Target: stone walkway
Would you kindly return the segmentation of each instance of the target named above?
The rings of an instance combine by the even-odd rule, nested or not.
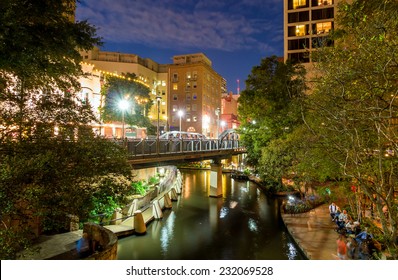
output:
[[[282,214],[282,218],[289,232],[308,259],[313,260],[338,260],[337,253],[336,241],[339,236],[335,230],[336,226],[334,222],[332,222],[329,214],[328,205],[324,204],[307,213],[297,214]]]

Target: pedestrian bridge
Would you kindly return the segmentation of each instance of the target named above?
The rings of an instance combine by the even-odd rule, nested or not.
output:
[[[246,149],[241,144],[239,140],[224,138],[217,139],[207,139],[203,140],[195,139],[129,139],[122,144],[128,149],[129,161],[135,169],[168,165],[177,163],[178,162],[189,162],[207,160],[213,160],[215,163],[219,163],[221,159],[225,159],[230,158],[234,155],[246,153]]]

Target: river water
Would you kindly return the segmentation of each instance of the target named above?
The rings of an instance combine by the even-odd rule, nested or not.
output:
[[[278,213],[279,204],[277,199],[269,198],[253,183],[231,179],[229,174],[223,174],[223,198],[209,198],[207,188],[210,182],[210,171],[193,171],[182,170],[184,181],[182,192],[178,200],[174,202],[172,210],[165,210],[163,219],[153,221],[148,225],[146,234],[141,236],[132,235],[118,240],[118,260],[176,260],[180,259],[191,260],[197,259],[206,260],[253,260],[257,259],[274,260],[303,259],[302,255],[283,226]]]

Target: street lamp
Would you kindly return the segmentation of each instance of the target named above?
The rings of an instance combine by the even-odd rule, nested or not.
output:
[[[181,119],[184,114],[185,113],[181,110],[178,111],[179,121],[179,130],[182,131],[182,128]]]
[[[217,108],[215,111],[215,113],[217,117],[217,131],[216,136],[217,140],[219,136],[219,130],[220,122],[219,118],[220,120],[220,112],[221,112],[220,108]]]
[[[162,98],[160,97],[162,96],[156,96],[157,104],[157,147],[156,147],[157,149],[157,153],[159,153],[159,144],[160,128],[160,102]]]
[[[122,134],[123,144],[125,140],[125,112],[128,108],[129,106],[129,102],[125,99],[121,99],[123,100],[120,100],[118,105],[120,110],[122,111]]]
[[[159,139],[160,133],[160,104],[162,97],[160,96],[156,96],[157,104],[157,139]]]
[[[222,120],[220,123],[221,129],[223,131],[224,131],[226,124],[226,122]]]

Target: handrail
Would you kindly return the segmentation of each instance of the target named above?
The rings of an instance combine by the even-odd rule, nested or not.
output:
[[[206,139],[200,140],[194,139],[190,140],[186,139],[161,139],[157,140],[147,139],[128,139],[127,144],[127,149],[130,156],[142,156],[146,155],[167,154],[175,154],[189,152],[196,152],[219,151],[234,150],[238,148],[243,148],[239,140],[228,140]],[[119,144],[122,144],[121,140]],[[156,149],[157,146],[160,149]]]

